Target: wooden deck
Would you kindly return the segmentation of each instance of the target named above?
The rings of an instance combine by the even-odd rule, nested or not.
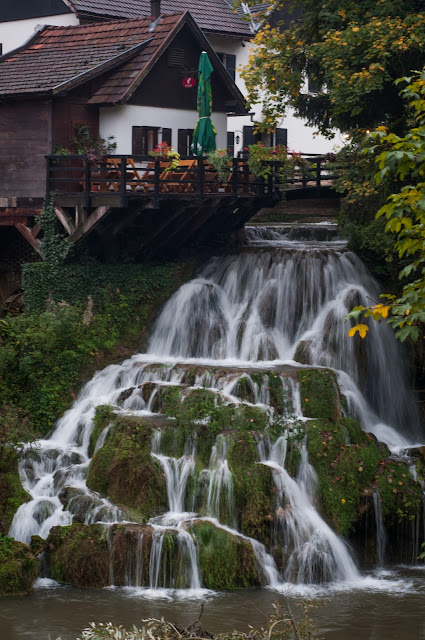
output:
[[[54,195],[55,213],[63,229],[73,243],[89,236],[90,249],[94,255],[105,255],[120,245],[128,255],[136,258],[155,255],[177,255],[181,248],[224,242],[262,208],[274,206],[282,197],[282,192],[286,192],[287,199],[300,198],[313,194],[317,196],[327,193],[334,177],[326,168],[323,157],[303,154],[308,160],[307,174],[295,176],[282,183],[279,172],[280,162],[270,161],[270,173],[265,179],[251,175],[247,159],[233,159],[226,179],[220,179],[216,171],[203,158],[181,157],[178,168],[172,168],[170,163],[147,156],[113,155],[101,162],[93,162],[82,156],[47,156],[46,197]],[[4,198],[5,203],[0,203],[0,225],[14,226],[26,239],[36,251],[42,255],[42,230],[38,220],[43,206],[41,198]]]
[[[319,190],[334,177],[327,171],[322,169],[323,156],[309,157],[310,168],[307,175],[298,175],[282,184],[279,173],[280,163],[276,161],[270,162],[270,174],[265,178],[258,178],[251,174],[247,160],[233,159],[228,176],[225,180],[219,178],[217,173],[203,158],[182,157],[178,168],[171,169],[170,163],[147,156],[135,156],[115,155],[102,162],[90,162],[80,156],[48,156],[46,193],[55,193],[57,203],[63,206],[83,205],[88,206],[98,206],[105,205],[122,208],[126,208],[131,200],[140,199],[152,199],[156,208],[163,199],[184,200],[189,196],[201,202],[212,196],[223,198],[239,196],[246,198],[280,197],[282,191],[312,188]]]

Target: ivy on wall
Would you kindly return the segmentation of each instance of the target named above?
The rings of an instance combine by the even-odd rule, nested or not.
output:
[[[149,300],[156,290],[172,285],[173,274],[178,265],[173,264],[155,265],[144,264],[112,265],[101,264],[93,261],[83,265],[79,264],[61,264],[59,271],[57,265],[49,262],[28,264],[23,265],[23,284],[26,310],[31,313],[45,310],[47,300],[58,303],[63,302],[72,305],[86,304],[89,295],[100,305],[105,299],[105,291],[109,292],[108,297],[116,297],[118,303],[123,301],[123,296],[135,302],[139,299]]]
[[[52,428],[54,422],[71,404],[83,383],[92,376],[95,370],[114,362],[118,362],[135,351],[145,347],[149,329],[161,306],[177,288],[192,276],[194,263],[151,265],[105,265],[94,262],[85,264],[62,264],[45,262],[24,265],[23,275],[26,306],[24,313],[16,317],[5,318],[0,325],[0,435],[10,416],[20,410],[30,432],[45,434]]]

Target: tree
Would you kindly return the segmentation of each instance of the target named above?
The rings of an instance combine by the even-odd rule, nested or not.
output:
[[[408,260],[398,276],[404,285],[400,296],[384,295],[387,300],[386,304],[378,303],[368,308],[357,307],[351,312],[350,317],[371,316],[375,319],[386,318],[396,331],[396,336],[402,341],[409,337],[415,342],[420,334],[420,326],[425,323],[425,70],[410,77],[400,78],[395,84],[407,84],[400,94],[407,107],[407,112],[410,117],[410,127],[403,137],[389,131],[384,126],[380,127],[368,136],[364,149],[364,155],[374,156],[378,171],[374,179],[378,184],[389,183],[393,191],[375,216],[386,219],[385,231],[396,236],[395,248],[399,257]],[[352,336],[357,330],[363,338],[366,334],[367,328],[365,324],[358,324],[349,331]]]
[[[262,27],[254,39],[254,47],[243,75],[248,91],[248,102],[253,104],[263,101],[263,128],[273,129],[289,105],[297,115],[306,118],[310,126],[317,126],[321,133],[328,135],[333,127],[346,132],[356,128],[369,130],[381,124],[397,124],[402,127],[404,122],[404,105],[394,84],[395,79],[425,65],[425,10],[423,0],[273,0]],[[310,94],[304,90],[307,77],[324,89],[315,94]],[[248,0],[248,4],[257,4],[252,0]]]

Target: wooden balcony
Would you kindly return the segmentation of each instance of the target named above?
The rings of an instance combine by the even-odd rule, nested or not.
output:
[[[46,193],[55,193],[55,202],[61,206],[71,206],[82,205],[88,207],[110,206],[116,208],[126,208],[133,200],[150,200],[157,209],[161,200],[196,200],[200,204],[209,199],[229,199],[240,198],[278,200],[283,190],[314,189],[319,190],[333,179],[327,170],[323,170],[323,156],[308,156],[310,165],[307,174],[295,176],[282,184],[279,173],[280,161],[270,161],[270,174],[265,178],[258,178],[251,174],[246,159],[233,159],[227,180],[220,179],[216,171],[203,158],[181,157],[179,168],[171,168],[170,163],[147,156],[114,155],[100,162],[89,161],[83,156],[52,156],[47,156],[47,176]]]
[[[176,256],[180,250],[205,245],[212,246],[224,244],[254,215],[263,207],[273,207],[281,198],[284,191],[287,199],[326,195],[334,177],[329,170],[324,157],[304,154],[303,171],[282,182],[279,161],[269,161],[270,171],[266,178],[259,178],[250,173],[248,161],[244,158],[232,159],[226,179],[220,179],[216,170],[203,159],[192,157],[181,157],[179,167],[173,168],[170,163],[147,156],[113,155],[100,162],[89,161],[85,156],[47,156],[46,190],[47,199],[53,195],[56,217],[73,243],[88,237],[89,251],[96,256],[115,251],[117,246],[124,247],[126,256],[137,258],[151,256]],[[20,198],[18,194],[13,198],[3,198],[4,203],[0,203],[0,226],[15,226],[36,251],[42,255],[42,230],[39,219],[43,204],[41,198]]]

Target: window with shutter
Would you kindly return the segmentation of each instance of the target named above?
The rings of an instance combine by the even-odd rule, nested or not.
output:
[[[192,143],[193,129],[178,129],[178,153],[182,156],[191,155],[190,147]]]
[[[233,80],[235,80],[236,74],[236,55],[232,54],[218,52],[217,55],[229,74]]]
[[[132,155],[146,155],[158,145],[158,127],[140,126],[132,126]]]

